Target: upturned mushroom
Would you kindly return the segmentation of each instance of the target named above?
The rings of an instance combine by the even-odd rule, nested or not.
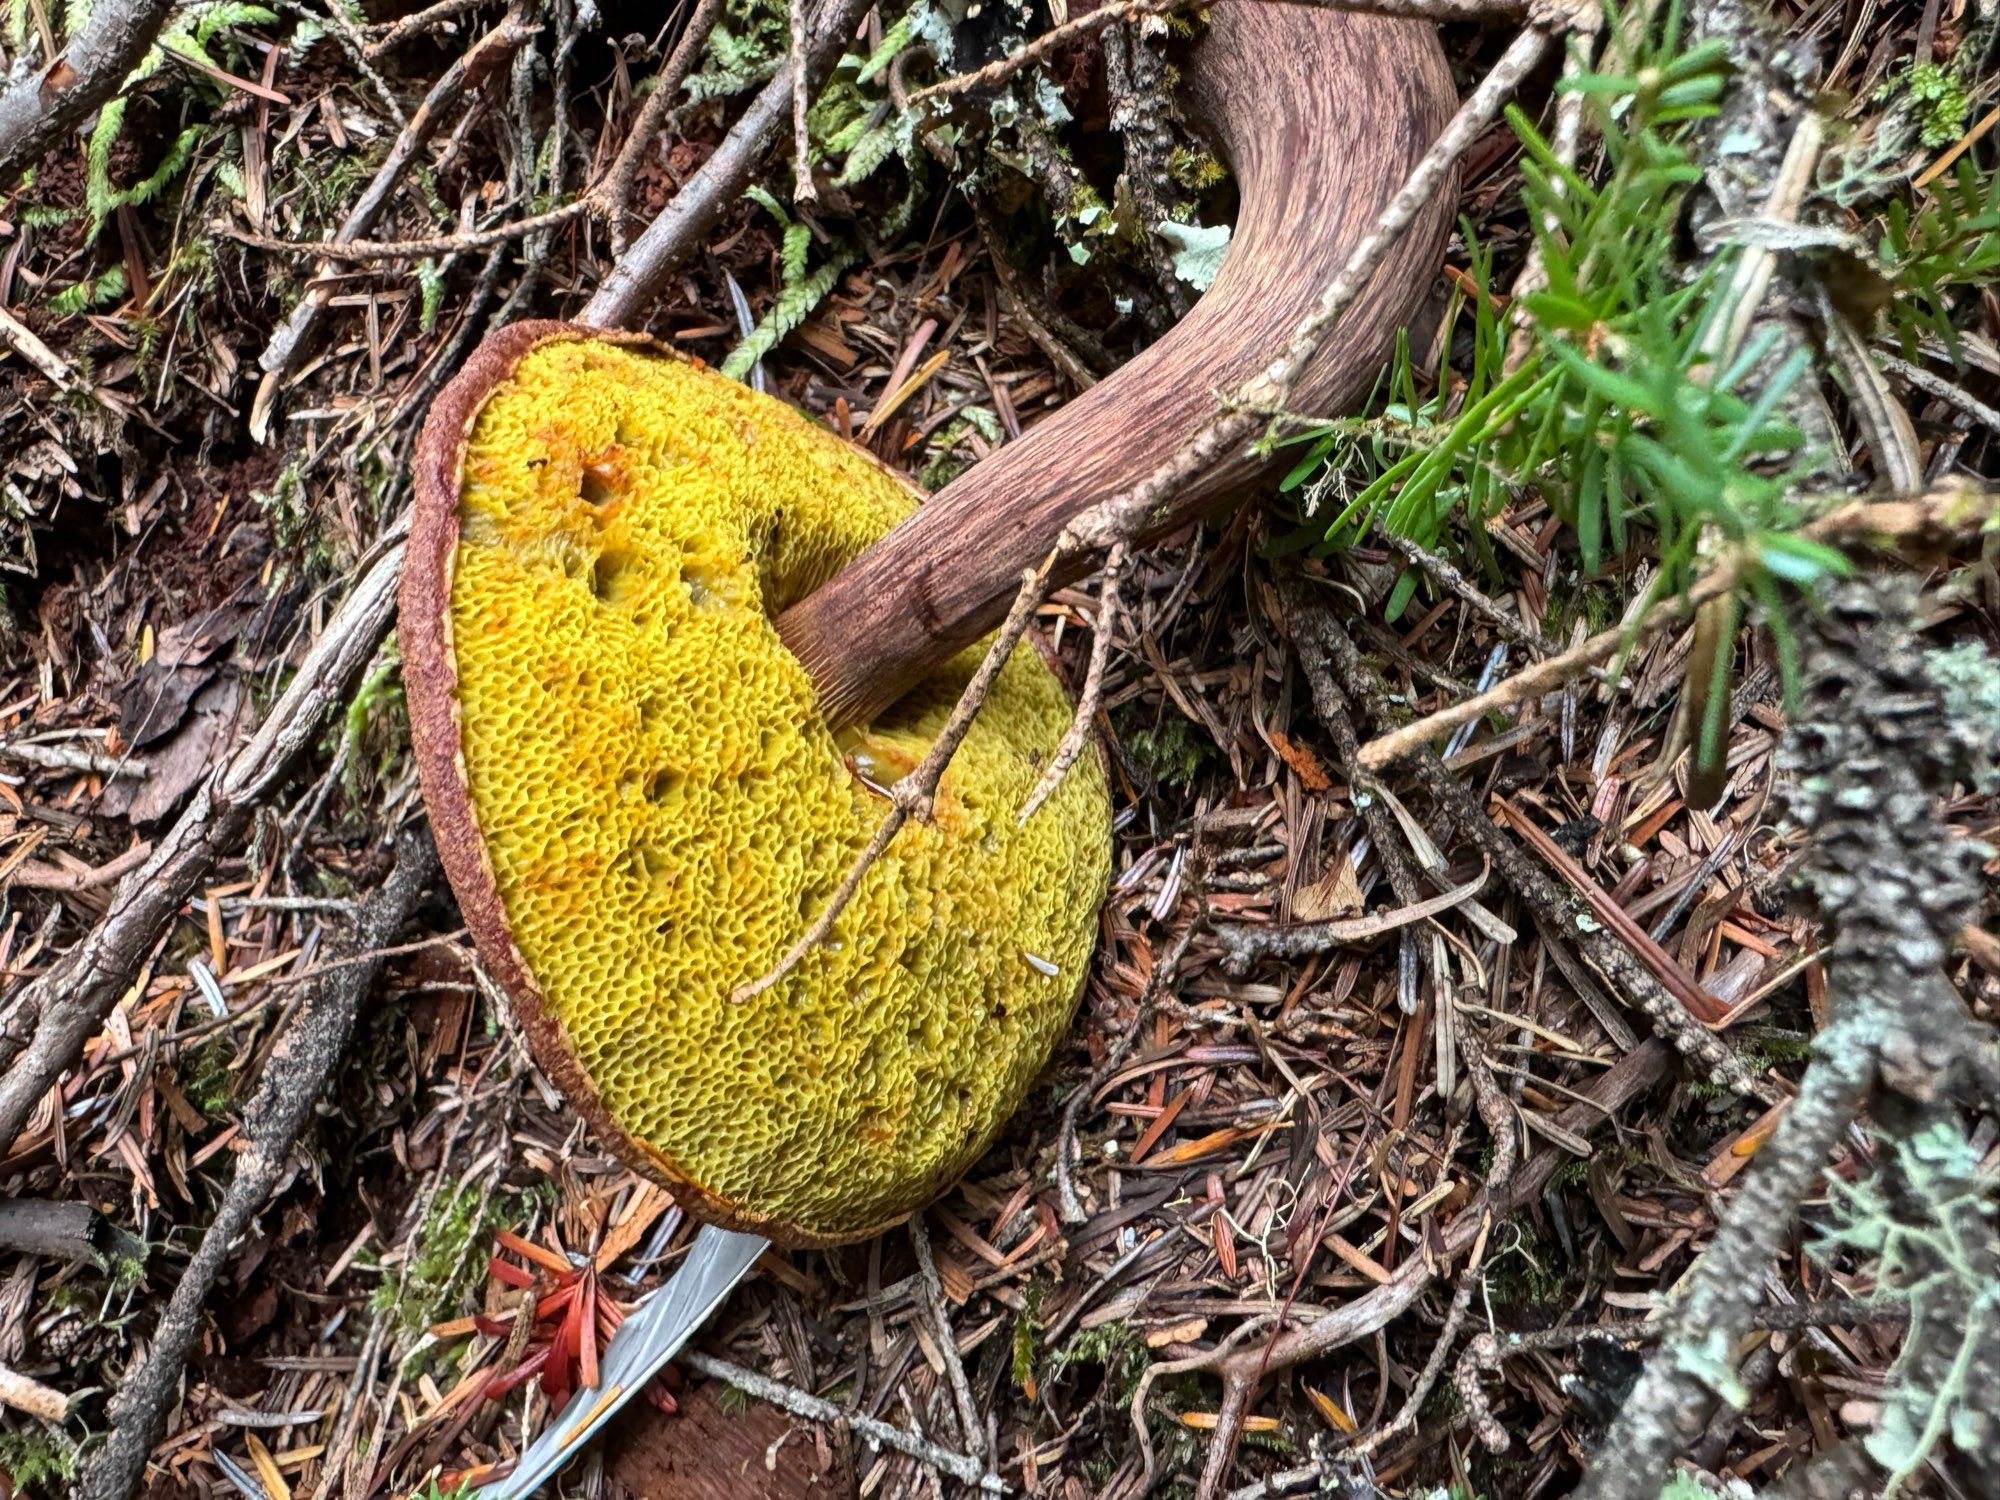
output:
[[[1050,668],[1031,650],[1010,659],[938,790],[932,817],[907,829],[869,870],[833,934],[780,983],[739,1004],[731,993],[772,969],[875,832],[889,786],[922,757],[979,661],[976,649],[943,662],[885,713],[836,735],[821,717],[813,684],[771,621],[908,515],[915,499],[898,477],[795,411],[641,337],[525,322],[490,340],[442,398],[426,432],[403,593],[401,634],[416,756],[441,857],[470,929],[543,1067],[607,1144],[704,1220],[798,1247],[860,1239],[900,1220],[958,1179],[1014,1108],[1066,1024],[1085,973],[1109,866],[1109,802],[1101,767],[1089,759],[1066,779],[1046,817],[1015,817],[1069,722],[1071,702]]]
[[[925,753],[1024,567],[1040,561],[1066,523],[1128,482],[1217,410],[1218,394],[1267,365],[1444,123],[1451,81],[1427,26],[1250,0],[1216,8],[1190,73],[1194,101],[1238,177],[1240,210],[1223,271],[1189,317],[1151,349],[924,504],[870,457],[786,409],[636,336],[558,324],[516,325],[490,338],[433,407],[421,444],[400,628],[414,744],[445,867],[487,964],[506,990],[537,1058],[606,1143],[706,1223],[681,1272],[619,1331],[596,1389],[580,1392],[490,1495],[527,1495],[671,1355],[770,1242],[813,1246],[864,1237],[920,1208],[971,1166],[1051,1052],[1084,981],[1109,862],[1109,802],[1100,763],[1086,756],[1033,820],[1015,816],[1072,714],[1068,694],[1034,650],[1014,653],[939,789],[935,817],[906,825],[824,942],[778,983],[740,1000],[805,930],[885,811],[884,790]],[[1450,212],[1429,203],[1292,394],[1301,409],[1324,410],[1352,398],[1429,282]],[[1153,514],[1152,533],[1182,525],[1238,494],[1258,462],[1237,451]]]

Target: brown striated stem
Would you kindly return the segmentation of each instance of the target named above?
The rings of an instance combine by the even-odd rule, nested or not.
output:
[[[1046,559],[1065,525],[1132,483],[1217,412],[1219,395],[1262,370],[1313,308],[1322,290],[1448,120],[1456,96],[1435,33],[1428,24],[1251,0],[1216,5],[1190,71],[1191,100],[1236,174],[1241,200],[1232,244],[1220,274],[1186,319],[1143,354],[953,482],[826,585],[779,616],[777,630],[817,683],[824,711],[836,725],[868,719],[930,669],[996,625],[1023,573]],[[1425,206],[1293,392],[1292,409],[1324,413],[1352,400],[1376,376],[1393,338],[1435,276],[1452,206],[1442,193]],[[1166,505],[1150,535],[1164,534],[1223,507],[1265,465],[1240,449]]]

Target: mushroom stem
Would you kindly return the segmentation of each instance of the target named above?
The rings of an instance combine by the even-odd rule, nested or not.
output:
[[[780,615],[776,629],[818,685],[823,710],[835,727],[869,718],[940,662],[988,632],[1004,613],[1021,573],[1048,558],[1067,525],[1128,485],[1219,412],[1222,395],[1269,365],[1450,117],[1455,92],[1435,33],[1427,24],[1253,0],[1217,5],[1189,76],[1193,101],[1236,174],[1241,206],[1222,272],[1186,319],[1140,356],[950,484],[824,586]],[[1439,194],[1417,211],[1398,250],[1389,256],[1290,394],[1293,409],[1318,414],[1350,400],[1375,376],[1397,329],[1410,318],[1434,274],[1451,213],[1450,194]],[[1156,509],[1137,542],[1164,534],[1219,509],[1266,463],[1240,448]],[[1057,583],[1088,568],[1086,555],[1059,559]]]

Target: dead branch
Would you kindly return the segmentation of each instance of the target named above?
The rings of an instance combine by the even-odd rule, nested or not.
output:
[[[1878,1122],[1910,1122],[1945,1106],[1955,1089],[1990,1090],[1995,1073],[1995,1035],[1970,1017],[1942,972],[1955,935],[1981,902],[1977,857],[1938,823],[1936,809],[1981,754],[1974,727],[1947,714],[1916,643],[1916,586],[1901,578],[1852,580],[1826,589],[1822,612],[1808,616],[1804,701],[1783,749],[1782,768],[1793,774],[1792,814],[1811,836],[1805,877],[1827,926],[1832,1018],[1816,1039],[1814,1057],[1774,1136],[1760,1151],[1708,1247],[1682,1282],[1663,1339],[1591,1464],[1580,1494],[1590,1500],[1651,1500],[1649,1481],[1700,1435],[1706,1416],[1699,1350],[1727,1360],[1755,1318],[1756,1288],[1796,1223],[1798,1209],[1836,1146],[1879,1088]],[[1951,1357],[1950,1341],[1933,1339],[1936,1357]],[[1940,1326],[1967,1325],[1940,1311]]]
[[[757,171],[788,117],[793,91],[793,65],[788,61],[759,93],[717,148],[640,236],[618,258],[579,317],[582,322],[609,329],[630,324],[655,295],[667,277],[698,248],[704,235],[738,199],[753,173]],[[825,69],[865,13],[872,0],[828,0],[814,12],[811,39],[806,50],[808,66],[815,77]]]
[[[10,1006],[9,1037],[28,1036],[24,1049],[0,1059],[0,1141],[13,1142],[50,1086],[71,1063],[129,985],[133,973],[218,857],[236,846],[256,809],[280,786],[298,756],[316,741],[320,724],[348,700],[392,618],[402,550],[399,534],[376,556],[306,657],[256,736],[198,792],[142,868],[126,878],[99,924],[53,967],[19,991]]]
[[[148,53],[174,6],[174,0],[100,0],[89,8],[80,32],[66,43],[59,55],[34,68],[17,67],[0,97],[0,187],[9,185],[108,100]]]
[[[124,1384],[112,1404],[113,1428],[79,1481],[81,1500],[125,1500],[140,1484],[148,1456],[179,1393],[184,1365],[200,1326],[203,1305],[243,1233],[278,1189],[295,1143],[347,1043],[363,996],[381,967],[380,949],[394,938],[433,882],[438,864],[427,831],[404,833],[391,874],[360,907],[352,940],[354,959],[314,990],[271,1052],[256,1092],[244,1110],[243,1135],[247,1147],[237,1156],[235,1173],[212,1220],[160,1318],[148,1356]]]

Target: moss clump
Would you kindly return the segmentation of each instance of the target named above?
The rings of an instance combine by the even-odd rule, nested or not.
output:
[[[16,1494],[55,1497],[69,1493],[77,1469],[77,1445],[61,1431],[41,1426],[0,1427],[0,1473],[10,1479]]]
[[[224,1115],[235,1101],[235,1076],[232,1069],[237,1049],[226,1035],[218,1034],[194,1049],[185,1062],[180,1082],[183,1093],[193,1107],[206,1118],[214,1119]]]
[[[1119,730],[1118,743],[1131,766],[1144,777],[1161,787],[1180,787],[1190,785],[1215,756],[1213,746],[1183,718],[1171,717],[1154,726],[1140,726]]]
[[[433,1324],[461,1313],[471,1300],[488,1257],[490,1243],[495,1231],[523,1223],[532,1213],[538,1199],[553,1194],[547,1184],[524,1192],[504,1191],[487,1193],[476,1183],[462,1183],[439,1195],[413,1237],[414,1247],[400,1276],[390,1267],[370,1295],[371,1312],[393,1316],[404,1333],[416,1335]]]

